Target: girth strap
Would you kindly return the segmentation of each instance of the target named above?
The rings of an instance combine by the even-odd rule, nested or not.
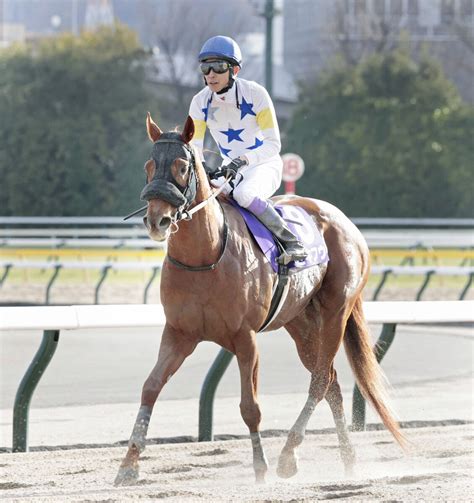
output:
[[[289,287],[289,270],[287,265],[279,264],[277,282],[275,286],[273,291],[271,303],[266,320],[258,331],[258,332],[262,332],[276,317],[279,313],[286,299],[288,293]]]

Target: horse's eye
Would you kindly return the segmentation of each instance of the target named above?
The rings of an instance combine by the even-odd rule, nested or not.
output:
[[[184,176],[186,174],[187,170],[187,166],[181,166],[180,170],[180,174]]]

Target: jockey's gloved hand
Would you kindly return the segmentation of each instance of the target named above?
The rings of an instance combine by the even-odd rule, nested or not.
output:
[[[210,180],[216,179],[223,175],[222,171],[220,166],[216,167],[213,167],[209,166],[204,162],[202,162],[204,169]]]
[[[231,161],[228,165],[224,166],[221,168],[223,172],[225,177],[229,179],[234,179],[236,176],[239,169],[243,166],[247,165],[249,163],[245,160],[240,158],[236,158]]]

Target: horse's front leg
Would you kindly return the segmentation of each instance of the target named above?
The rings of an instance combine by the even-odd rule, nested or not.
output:
[[[241,400],[240,407],[242,417],[249,429],[253,452],[253,464],[257,483],[264,483],[266,473],[268,470],[268,463],[262,447],[259,429],[261,418],[260,408],[257,399],[259,357],[256,345],[256,335],[253,331],[249,334],[238,338],[235,342],[236,354],[238,361],[241,379]]]
[[[157,362],[144,384],[142,391],[141,404],[128,445],[128,451],[120,467],[115,480],[115,485],[128,485],[133,484],[137,481],[139,473],[138,461],[140,454],[145,448],[146,436],[152,411],[159,394],[166,383],[179,368],[187,356],[192,353],[197,344],[196,340],[188,338],[166,325],[164,329]]]

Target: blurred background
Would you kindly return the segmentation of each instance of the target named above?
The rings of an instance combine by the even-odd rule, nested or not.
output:
[[[283,153],[296,153],[304,160],[305,172],[296,183],[296,194],[330,200],[362,227],[372,249],[375,266],[422,266],[430,268],[401,278],[391,292],[392,273],[376,268],[367,294],[369,298],[418,297],[469,298],[472,279],[473,252],[474,10],[474,0],[225,0],[0,0],[0,208],[2,269],[0,303],[159,302],[157,283],[164,250],[148,240],[138,218],[125,226],[120,217],[140,206],[139,194],[144,182],[143,165],[151,149],[143,123],[148,109],[164,131],[184,124],[192,96],[203,87],[196,58],[205,39],[221,33],[235,38],[242,48],[244,63],[240,76],[264,84],[273,97],[282,133]],[[208,163],[219,162],[212,142],[208,139]],[[435,277],[432,268],[465,267]]]

